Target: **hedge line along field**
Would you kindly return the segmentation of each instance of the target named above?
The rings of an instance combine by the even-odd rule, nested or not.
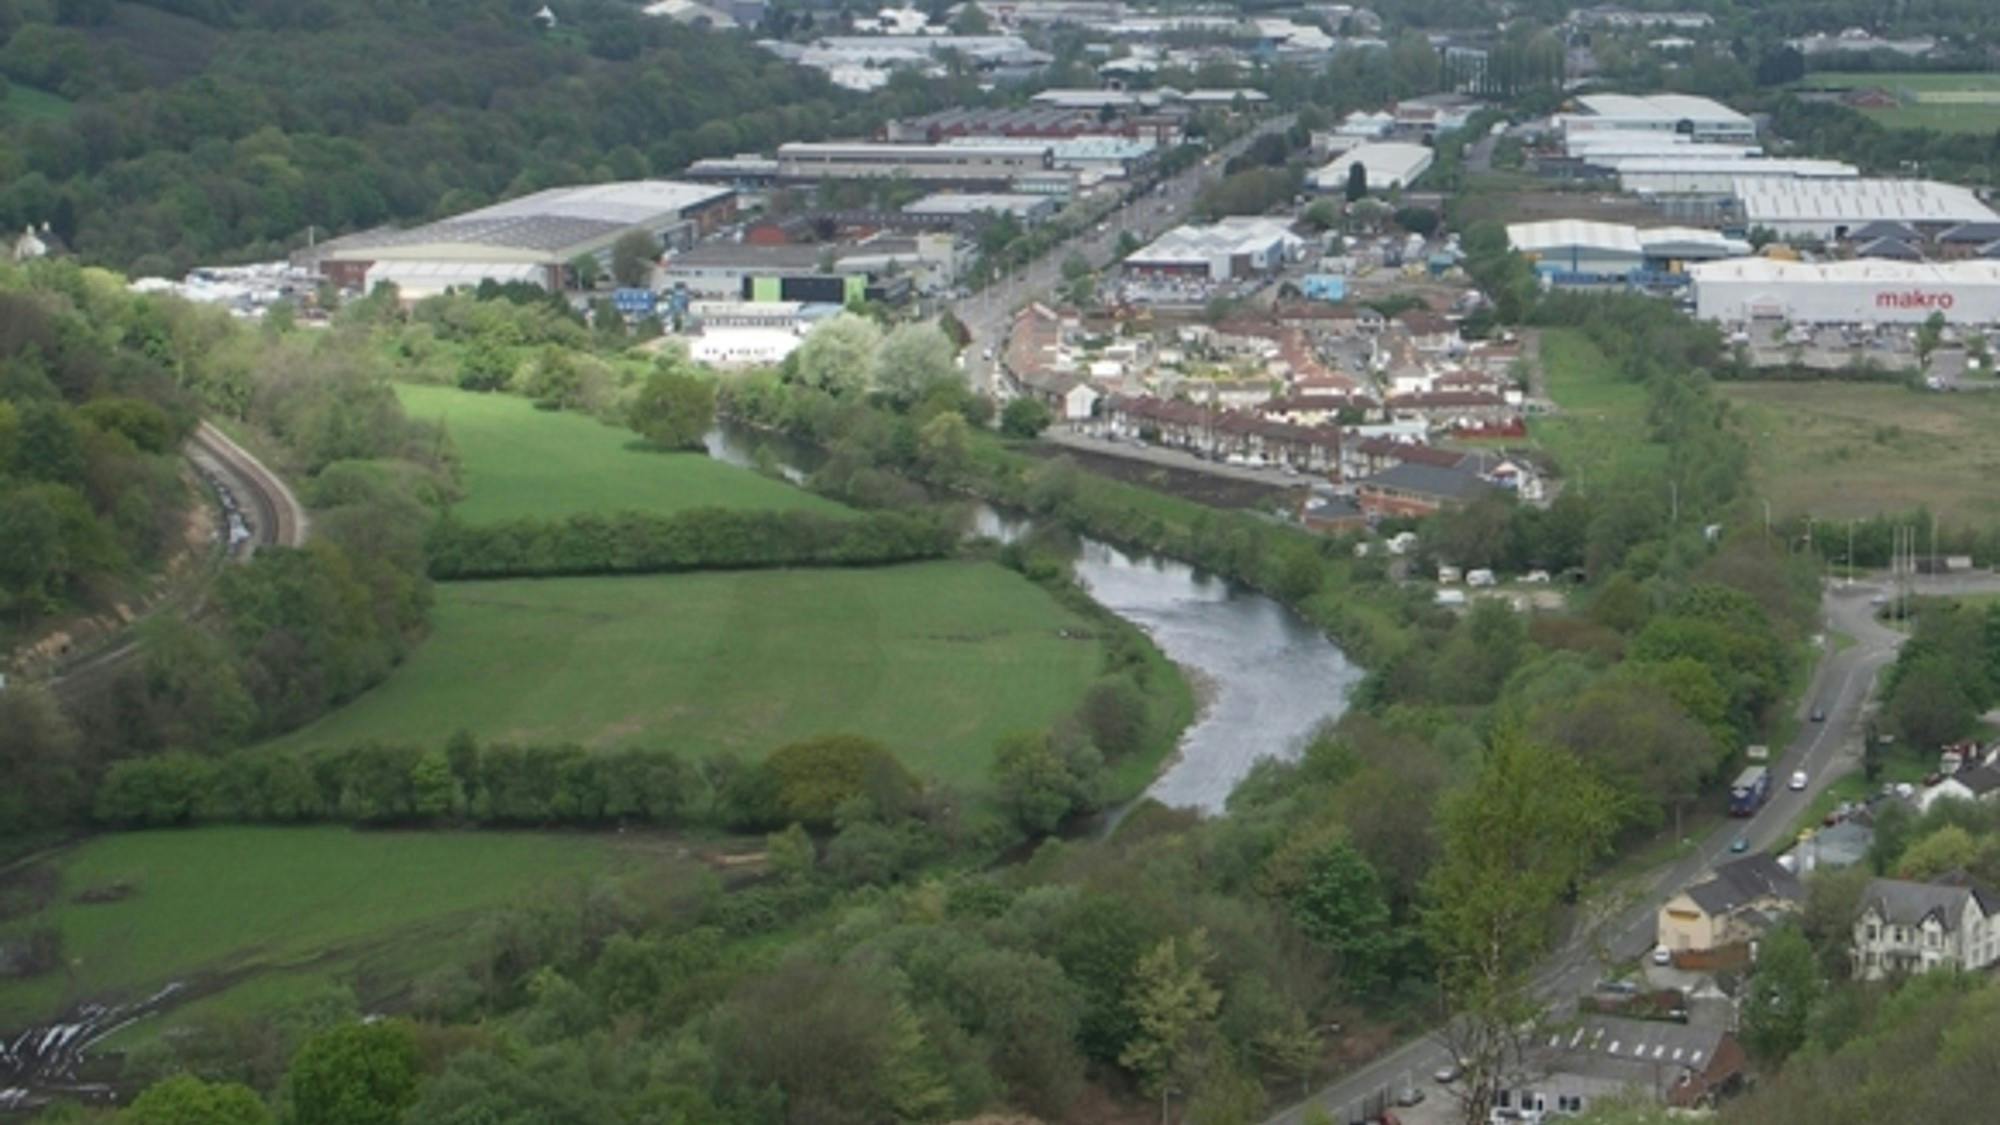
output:
[[[525,900],[602,875],[647,872],[662,862],[607,838],[565,834],[353,831],[342,828],[230,828],[119,833],[91,839],[42,861],[56,870],[56,879],[41,907],[5,923],[8,934],[50,927],[60,930],[65,969],[0,982],[0,1029],[14,1029],[57,1017],[82,999],[130,1001],[179,980],[197,997],[226,984],[199,1004],[214,1011],[261,996],[309,991],[348,975],[363,958],[420,968],[410,960],[449,947],[424,935],[479,910]],[[23,875],[12,873],[18,896]]]
[[[342,746],[374,741],[437,744],[464,728],[484,741],[575,742],[594,749],[635,744],[662,745],[693,759],[726,750],[756,758],[788,742],[823,734],[856,733],[883,741],[915,772],[970,788],[984,787],[991,747],[1005,733],[1043,729],[1076,706],[1101,669],[1105,651],[1088,623],[1024,578],[993,563],[948,561],[879,568],[694,573],[666,576],[446,583],[438,586],[433,635],[384,684],[277,745]]]
[[[665,453],[640,447],[636,434],[581,414],[538,410],[526,398],[498,393],[483,394],[436,386],[398,385],[397,394],[412,417],[442,420],[461,458],[466,495],[453,512],[470,525],[524,517],[550,518],[582,513],[608,514],[625,510],[667,514],[700,507],[841,512],[841,505],[776,480],[693,453]]]

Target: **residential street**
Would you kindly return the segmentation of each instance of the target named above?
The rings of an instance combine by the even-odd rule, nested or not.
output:
[[[1791,746],[1771,763],[1775,792],[1756,817],[1719,826],[1685,856],[1650,875],[1639,897],[1616,910],[1608,924],[1575,936],[1549,957],[1533,982],[1535,993],[1555,1007],[1587,992],[1606,970],[1599,951],[1614,964],[1640,958],[1654,943],[1657,909],[1672,895],[1726,857],[1736,836],[1747,835],[1752,850],[1764,850],[1785,839],[1816,794],[1857,765],[1863,710],[1881,670],[1892,661],[1904,635],[1875,622],[1870,598],[1885,591],[1884,586],[1860,584],[1828,588],[1823,599],[1829,642],[1836,632],[1855,638],[1853,646],[1823,656],[1799,708],[1801,727]],[[1349,1108],[1414,1074],[1433,1099],[1450,1097],[1427,1078],[1449,1058],[1436,1037],[1424,1036],[1391,1051],[1269,1120],[1268,1125],[1299,1125],[1312,1106],[1325,1106],[1344,1125]],[[1989,574],[1948,579],[1953,593],[2000,588],[2000,581]],[[1794,792],[1782,784],[1798,768],[1808,772],[1808,789]],[[1814,724],[1805,718],[1815,704],[1826,707],[1826,721]]]

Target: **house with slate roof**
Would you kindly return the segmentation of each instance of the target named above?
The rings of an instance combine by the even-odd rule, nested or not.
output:
[[[1674,953],[1702,952],[1749,943],[1781,917],[1796,910],[1804,901],[1804,890],[1797,877],[1769,855],[1751,854],[1720,865],[1710,876],[1673,896],[1660,908],[1657,919],[1658,946]]]
[[[1940,968],[1980,970],[2000,959],[2000,921],[1993,918],[2000,899],[1961,872],[1930,882],[1877,878],[1867,883],[1854,926],[1853,955],[1855,976],[1865,980],[1927,972]]]

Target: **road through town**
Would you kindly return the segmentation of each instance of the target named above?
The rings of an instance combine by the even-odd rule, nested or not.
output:
[[[1555,1008],[1589,991],[1609,967],[1641,957],[1654,943],[1657,910],[1672,895],[1726,857],[1735,838],[1744,836],[1753,851],[1782,845],[1818,793],[1858,764],[1864,707],[1882,670],[1892,661],[1904,635],[1875,621],[1872,599],[1885,591],[1881,586],[1859,584],[1828,587],[1822,601],[1827,642],[1800,708],[1800,730],[1789,747],[1771,762],[1776,787],[1772,797],[1753,818],[1718,826],[1678,859],[1643,876],[1634,886],[1608,892],[1596,911],[1597,923],[1581,925],[1564,945],[1549,955],[1531,983],[1535,995]],[[1377,1095],[1413,1080],[1420,1086],[1450,1058],[1436,1036],[1426,1035],[1388,1052],[1270,1119],[1267,1125],[1300,1125],[1316,1105],[1332,1113],[1338,1125],[1346,1125],[1355,1109]],[[1794,770],[1804,770],[1809,780],[1806,789],[1794,792],[1783,784]],[[1815,707],[1825,710],[1822,723],[1806,719]],[[1834,639],[1843,634],[1854,642],[1842,648]],[[1967,592],[1973,586],[1961,584],[1952,592]]]
[[[1261,136],[1289,129],[1295,117],[1289,114],[1263,121],[1258,127],[1149,191],[1136,193],[1100,223],[1055,246],[1028,265],[955,304],[954,313],[970,332],[973,343],[966,353],[967,373],[973,389],[999,399],[1003,393],[996,376],[1010,317],[1021,305],[1054,291],[1061,281],[1061,263],[1072,253],[1079,253],[1095,267],[1103,267],[1113,259],[1119,236],[1128,231],[1144,242],[1185,219],[1202,187],[1221,177],[1223,166]],[[993,359],[985,358],[988,347],[993,350]]]

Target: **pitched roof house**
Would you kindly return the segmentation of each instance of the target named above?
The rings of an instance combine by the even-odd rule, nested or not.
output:
[[[1864,889],[1852,936],[1855,974],[1866,981],[1945,968],[1976,970],[2000,961],[2000,921],[1993,918],[2000,899],[1962,873],[1950,874],[1930,883],[1878,878],[1870,881]]]
[[[1744,856],[1718,866],[1710,876],[1675,895],[1660,907],[1657,919],[1657,944],[1672,952],[1701,952],[1744,944],[1761,934],[1777,917],[1795,910],[1804,900],[1803,888],[1796,876],[1771,857],[1762,853]]]

